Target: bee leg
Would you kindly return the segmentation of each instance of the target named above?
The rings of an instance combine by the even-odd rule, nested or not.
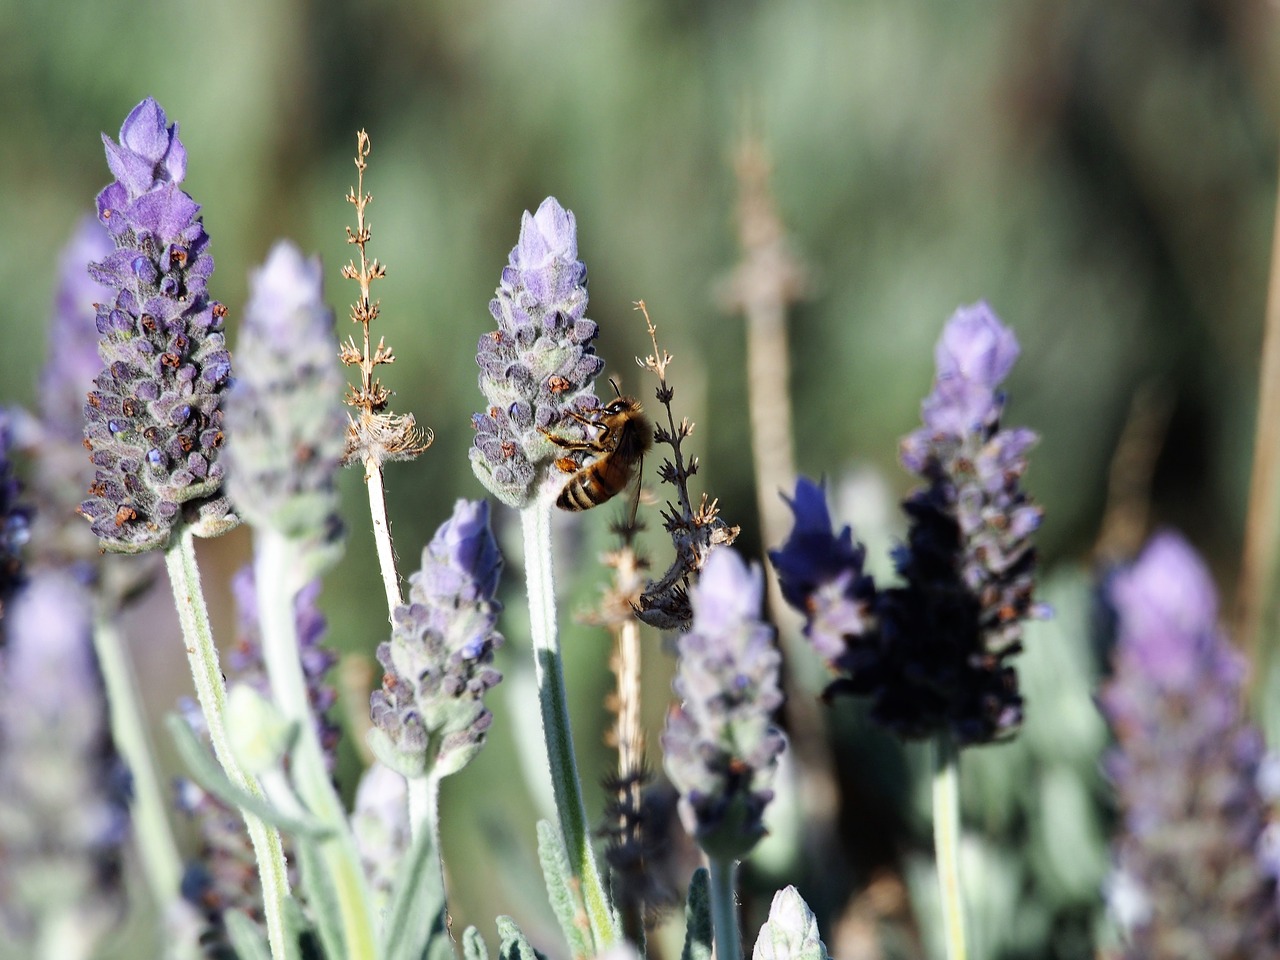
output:
[[[599,442],[589,441],[576,441],[555,434],[543,428],[538,428],[540,433],[546,438],[564,450],[573,451],[582,451],[596,453],[600,452]]]
[[[556,467],[562,472],[569,474],[575,473],[580,469],[580,465],[570,457],[561,457],[554,461]]]

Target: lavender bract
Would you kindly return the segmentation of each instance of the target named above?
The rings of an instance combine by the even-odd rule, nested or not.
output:
[[[484,501],[459,500],[450,519],[444,522],[423,551],[421,569],[410,577],[410,602],[394,610],[392,639],[379,645],[377,656],[385,671],[382,688],[372,693],[370,743],[380,760],[407,777],[444,776],[461,769],[482,746],[493,716],[483,704],[484,693],[502,679],[492,665],[493,653],[504,641],[495,628],[501,605],[494,599],[503,562],[489,525],[488,503]]]
[[[908,542],[894,557],[904,585],[879,590],[862,571],[863,551],[847,528],[836,537],[819,487],[801,479],[791,505],[797,523],[786,545],[771,553],[787,601],[807,616],[806,635],[839,676],[831,691],[872,697],[872,716],[901,736],[916,738],[947,731],[961,745],[991,742],[1014,735],[1021,723],[1022,703],[1016,671],[1009,661],[1021,649],[1022,622],[1044,612],[1033,603],[1035,552],[1029,537],[1039,527],[1041,512],[1020,489],[1027,451],[1037,438],[1029,429],[1000,429],[1004,398],[997,388],[1018,355],[1016,339],[983,302],[957,311],[947,324],[936,350],[937,373],[933,389],[922,405],[924,427],[902,440],[901,461],[927,483],[902,504],[910,520]]]
[[[773,628],[761,620],[763,581],[759,567],[748,568],[735,551],[725,548],[710,554],[698,583],[689,591],[693,612],[692,629],[677,640],[679,663],[673,686],[680,701],[670,712],[662,739],[666,771],[681,795],[680,810],[687,829],[710,856],[738,859],[764,835],[763,811],[773,796],[771,786],[785,739],[770,718],[783,701],[779,683],[780,655],[775,645]]]
[[[221,398],[232,371],[222,331],[226,308],[208,298],[207,283],[214,267],[197,204],[179,187],[187,171],[185,150],[158,103],[147,97],[124,120],[118,145],[104,135],[108,164],[117,179],[98,195],[98,212],[117,249],[89,267],[94,280],[115,290],[115,298],[97,306],[99,349],[104,365],[85,404],[85,437],[96,471],[88,498],[79,506],[105,551],[131,553],[166,547],[177,525],[192,522],[199,533],[215,533],[233,524],[221,491],[224,470],[218,456],[222,438]]]
[[[263,266],[251,275],[249,300],[237,345],[237,379],[226,394],[227,461],[227,489],[238,514],[256,526],[274,528],[288,537],[322,542],[335,540],[342,528],[337,513],[336,477],[343,456],[346,421],[340,404],[344,380],[338,358],[333,315],[323,301],[321,265],[318,258],[306,259],[294,245],[282,241],[274,246]]]
[[[1115,844],[1116,874],[1111,886],[1112,909],[1128,928],[1127,957],[1280,957],[1280,917],[1276,905],[1276,881],[1260,858],[1268,809],[1257,782],[1264,746],[1260,732],[1246,721],[1243,697],[1245,663],[1218,627],[1217,596],[1205,565],[1178,535],[1168,532],[1155,536],[1132,567],[1115,574],[1108,589],[1117,627],[1113,678],[1103,689],[1099,700],[1119,743],[1105,763],[1119,801],[1122,828]]]
[[[565,414],[569,410],[586,411],[599,405],[589,388],[604,365],[591,346],[599,331],[595,322],[587,319],[586,266],[577,259],[576,219],[553,198],[545,199],[535,214],[523,213],[519,241],[512,251],[489,309],[499,328],[481,337],[477,349],[480,388],[491,406],[471,419],[476,435],[470,455],[473,470],[487,489],[509,506],[523,508],[535,495],[535,488],[547,465],[562,452],[539,431],[544,430],[581,439],[583,428]]]

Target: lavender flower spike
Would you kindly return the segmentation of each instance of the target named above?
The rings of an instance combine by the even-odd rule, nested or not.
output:
[[[543,429],[572,439],[584,439],[584,429],[567,414],[571,410],[583,412],[599,405],[589,388],[604,365],[591,346],[599,327],[587,317],[586,266],[577,259],[576,219],[553,198],[545,199],[535,214],[523,213],[519,241],[512,251],[489,309],[499,328],[481,337],[478,347],[479,383],[490,407],[471,419],[476,435],[470,457],[474,472],[487,489],[509,506],[521,509],[530,502],[550,463],[563,452],[542,434]]]
[[[922,404],[924,427],[902,440],[901,461],[928,484],[908,497],[902,507],[911,520],[908,544],[895,560],[906,585],[883,594],[880,609],[887,670],[878,681],[877,716],[904,735],[922,736],[948,726],[959,745],[983,743],[1013,736],[1022,722],[1022,704],[1016,671],[1008,661],[1021,650],[1022,622],[1048,612],[1033,602],[1035,551],[1029,537],[1040,525],[1042,512],[1021,489],[1020,480],[1027,467],[1026,453],[1039,438],[1026,428],[1001,429],[1004,394],[997,389],[1019,353],[1016,338],[984,302],[958,309],[948,321],[936,349],[937,372],[932,391]]]
[[[1176,534],[1167,531],[1154,537],[1132,567],[1115,575],[1108,589],[1117,624],[1114,674],[1099,698],[1119,745],[1105,762],[1118,799],[1122,819],[1111,891],[1112,910],[1128,929],[1127,957],[1280,957],[1280,915],[1276,908],[1276,880],[1261,856],[1268,809],[1257,782],[1264,749],[1260,732],[1246,721],[1243,694],[1245,664],[1217,625],[1217,599],[1209,573],[1189,545]]]
[[[128,835],[129,775],[113,750],[107,724],[107,709],[92,643],[92,600],[85,588],[68,573],[40,569],[16,595],[3,621],[3,662],[0,668],[0,891],[0,932],[13,955],[34,956],[56,941],[66,956],[92,956],[94,943],[119,922],[124,893],[120,878],[123,847]]]
[[[221,398],[232,370],[222,331],[226,308],[208,298],[207,283],[214,267],[197,205],[179,186],[186,172],[186,152],[158,104],[150,97],[133,109],[122,125],[119,145],[104,136],[108,163],[116,179],[97,196],[99,218],[111,234],[116,250],[89,268],[94,279],[114,290],[114,298],[97,306],[99,349],[105,368],[96,378],[85,408],[85,437],[97,474],[80,509],[105,551],[132,553],[165,547],[179,523],[193,523],[197,533],[217,533],[235,523],[221,494],[224,467],[217,457],[222,440]]]
[[[346,422],[341,403],[343,380],[333,316],[323,300],[321,264],[317,258],[306,259],[294,245],[283,241],[275,244],[263,266],[251,275],[251,291],[237,346],[237,378],[226,396],[227,462],[227,489],[239,515],[255,525],[274,529],[293,539],[322,543],[335,541],[342,528],[337,515],[336,477],[344,451]]]
[[[1029,538],[1040,523],[1041,512],[1020,489],[1027,451],[1036,438],[1030,430],[999,428],[1004,398],[997,388],[1019,352],[1014,336],[983,303],[956,311],[944,330],[936,351],[937,374],[932,391],[923,404],[924,427],[903,440],[901,462],[927,482],[902,504],[911,522],[908,542],[894,558],[905,585],[879,590],[863,572],[864,551],[847,527],[835,535],[821,488],[802,478],[790,503],[797,522],[787,543],[770,554],[788,602],[806,615],[806,635],[839,676],[829,692],[871,696],[873,717],[900,735],[915,738],[948,732],[959,745],[982,743],[1014,735],[1022,719],[1022,702],[1010,658],[1021,649],[1022,621],[1043,612],[1032,600],[1035,554]]]
[[[450,519],[443,523],[423,552],[421,569],[410,577],[410,602],[395,609],[392,639],[380,645],[376,654],[385,671],[382,688],[372,693],[370,744],[381,761],[407,777],[442,777],[461,769],[482,747],[493,716],[483,704],[484,693],[502,679],[492,665],[493,653],[504,641],[495,628],[501,605],[494,599],[503,562],[489,524],[488,502],[459,500]]]
[[[662,739],[667,774],[680,793],[680,812],[687,828],[711,857],[738,860],[764,835],[762,813],[773,796],[771,785],[785,740],[770,718],[783,701],[779,685],[780,655],[775,645],[773,628],[761,620],[763,581],[759,566],[748,567],[734,550],[726,549],[712,552],[697,584],[689,591],[693,610],[692,629],[678,639],[679,665],[673,688],[681,702],[670,712]]]

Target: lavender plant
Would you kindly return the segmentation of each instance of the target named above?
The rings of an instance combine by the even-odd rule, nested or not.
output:
[[[235,523],[222,490],[222,400],[232,372],[222,330],[226,309],[207,295],[213,264],[197,204],[179,187],[186,174],[186,151],[159,105],[147,97],[124,120],[118,144],[104,136],[108,163],[116,179],[98,195],[98,213],[117,249],[89,267],[94,280],[113,289],[114,298],[97,306],[100,351],[104,364],[85,405],[85,440],[97,473],[80,509],[104,550],[129,554],[164,548],[196,690],[217,759],[237,788],[254,798],[260,790],[232,755],[223,720],[226,695],[200,586],[191,535],[221,532]],[[259,864],[268,927],[275,954],[282,955],[286,938],[283,915],[287,883],[279,833],[246,810],[244,814]]]
[[[483,703],[484,694],[502,679],[492,665],[493,656],[504,640],[495,627],[501,608],[495,597],[503,561],[490,528],[487,502],[458,500],[450,519],[444,522],[423,551],[421,569],[410,577],[409,603],[396,608],[391,640],[380,645],[376,654],[385,671],[382,687],[371,694],[371,710],[374,726],[368,741],[381,762],[411,779],[422,778],[428,782],[427,808],[412,811],[413,828],[427,826],[438,833],[435,798],[440,779],[463,768],[482,747],[493,716]]]
[[[782,659],[774,642],[774,629],[762,621],[763,577],[759,568],[749,568],[733,550],[718,550],[708,558],[698,582],[690,592],[693,625],[678,641],[679,663],[674,688],[680,702],[670,713],[662,740],[668,774],[681,795],[680,812],[687,828],[706,852],[711,862],[711,905],[718,956],[735,958],[742,953],[734,905],[734,866],[764,835],[763,812],[773,795],[771,787],[785,740],[770,718],[782,701],[778,675]]]
[[[934,351],[937,369],[933,388],[922,404],[923,427],[902,440],[901,463],[927,483],[902,503],[910,523],[908,541],[894,557],[903,585],[880,589],[863,570],[865,552],[847,527],[835,535],[820,487],[801,479],[790,505],[797,520],[787,543],[770,553],[786,600],[806,616],[805,635],[838,675],[829,692],[869,696],[872,717],[903,738],[935,738],[934,818],[949,956],[963,955],[964,936],[956,858],[958,835],[957,767],[959,747],[994,742],[1015,735],[1022,718],[1022,700],[1012,659],[1021,649],[1022,622],[1043,612],[1033,602],[1035,552],[1030,540],[1043,514],[1024,494],[1020,482],[1035,435],[1025,428],[1001,428],[1004,396],[998,389],[1019,354],[1016,339],[984,302],[954,312]]]
[[[343,271],[361,287],[352,315],[364,335],[338,347],[315,261],[281,243],[253,277],[232,380],[221,305],[208,298],[212,264],[198,206],[181,190],[187,154],[157,103],[137,106],[106,150],[116,181],[99,196],[99,213],[117,248],[95,261],[91,278],[111,288],[96,312],[103,361],[84,410],[95,477],[80,510],[106,551],[166,553],[215,766],[186,729],[179,742],[208,796],[241,809],[252,844],[246,849],[225,806],[209,837],[224,865],[189,874],[187,890],[224,923],[226,939],[239,956],[443,959],[452,953],[439,852],[438,782],[474,758],[494,720],[484,696],[497,682],[499,556],[486,503],[461,500],[427,546],[404,599],[381,490],[381,465],[425,447],[413,421],[387,412],[391,391],[372,375],[395,356],[369,332],[381,309],[368,288],[386,269],[368,254],[367,134],[358,137],[357,225],[348,235],[360,254]],[[839,676],[830,692],[871,696],[873,716],[904,738],[934,737],[939,749],[935,811],[952,957],[963,953],[955,853],[957,749],[1015,736],[1023,709],[1012,659],[1020,649],[1022,621],[1034,615],[1032,534],[1041,516],[1019,485],[1033,433],[1001,428],[1002,383],[1018,352],[1012,333],[981,303],[956,312],[939,342],[937,378],[923,408],[924,426],[902,441],[902,461],[925,484],[903,504],[912,527],[896,558],[901,584],[884,588],[864,572],[865,552],[848,528],[835,534],[821,487],[801,480],[790,503],[796,529],[773,557],[786,599],[805,613],[808,639]],[[539,825],[539,853],[553,909],[575,958],[624,950],[617,911],[599,876],[575,762],[559,651],[549,515],[566,475],[591,457],[600,370],[573,214],[549,197],[522,225],[489,310],[498,327],[480,338],[476,356],[487,409],[475,415],[470,463],[482,485],[521,514],[535,666],[559,829]],[[678,556],[665,575],[643,591],[639,604],[648,623],[680,628],[677,697],[661,742],[682,818],[712,864],[690,884],[688,957],[709,955],[708,930],[721,960],[740,958],[734,867],[759,841],[784,740],[771,718],[781,701],[774,631],[762,618],[763,575],[726,547],[738,533],[719,518],[715,502],[692,503],[686,486],[697,465],[680,447],[692,427],[672,414],[666,363],[651,322],[659,400],[669,415],[656,439],[673,451],[660,473],[680,499],[663,515]],[[385,676],[371,696],[370,746],[380,761],[350,816],[333,782],[331,696],[313,692],[332,659],[317,647],[314,579],[342,550],[334,475],[342,462],[364,465],[392,629],[376,652]],[[241,521],[254,528],[254,558],[248,633],[258,633],[265,680],[226,690],[200,592],[191,538]],[[755,948],[758,958],[825,959],[814,916],[793,888],[780,892]],[[338,406],[339,359],[361,371],[344,437]],[[501,957],[534,956],[532,945],[509,920],[500,919]],[[488,955],[474,928],[462,936],[466,960]],[[280,830],[287,832],[299,871],[289,878]],[[232,655],[232,668],[258,664],[248,644]],[[260,892],[242,897],[253,864]],[[51,385],[50,411],[67,405]]]
[[[1157,533],[1132,565],[1114,574],[1106,591],[1116,617],[1115,671],[1099,700],[1118,742],[1105,764],[1118,798],[1121,818],[1109,904],[1126,931],[1125,957],[1280,957],[1280,915],[1277,911],[1276,877],[1261,855],[1268,810],[1258,782],[1264,747],[1259,730],[1245,718],[1243,696],[1245,665],[1218,625],[1217,595],[1207,569],[1189,545],[1174,532]]]
[[[570,870],[580,887],[596,950],[603,950],[618,938],[618,920],[602,884],[592,847],[575,759],[559,647],[551,555],[550,510],[563,482],[552,469],[561,447],[549,438],[554,435],[566,441],[585,440],[584,412],[600,406],[589,387],[604,365],[591,346],[599,328],[587,317],[586,267],[577,257],[576,219],[553,198],[546,198],[535,214],[524,213],[518,243],[512,250],[489,310],[499,328],[481,337],[477,352],[481,390],[491,406],[471,419],[476,435],[469,458],[478,479],[503,502],[521,511],[527,587],[539,699],[550,775]]]

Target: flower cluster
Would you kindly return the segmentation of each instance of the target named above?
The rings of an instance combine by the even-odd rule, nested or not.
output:
[[[65,955],[90,956],[93,942],[117,922],[122,891],[118,875],[128,828],[129,775],[111,746],[106,705],[92,642],[92,600],[87,590],[67,572],[40,569],[15,596],[3,620],[3,660],[0,664],[0,914],[7,946],[32,957],[56,935]]]
[[[179,187],[186,173],[186,151],[159,105],[148,97],[131,112],[122,125],[119,144],[104,136],[108,163],[116,179],[98,195],[98,212],[117,249],[91,267],[92,278],[115,291],[114,299],[97,306],[97,324],[104,367],[87,399],[84,434],[96,472],[88,497],[79,507],[105,550],[130,553],[165,547],[179,522],[193,522],[201,532],[214,532],[231,524],[221,490],[224,469],[217,456],[222,439],[220,402],[232,370],[222,331],[225,307],[207,297],[207,283],[214,267],[197,204]]]
[[[482,746],[493,716],[483,704],[484,693],[502,679],[492,665],[493,653],[504,641],[495,628],[501,605],[494,599],[503,562],[489,525],[489,509],[486,501],[459,500],[450,519],[444,522],[423,551],[421,569],[410,577],[410,602],[395,609],[392,638],[378,647],[377,656],[385,671],[382,688],[372,693],[370,743],[380,760],[407,776],[445,776],[462,768]]]
[[[763,584],[761,569],[748,567],[734,550],[724,548],[709,555],[699,581],[690,591],[693,614],[691,630],[677,639],[679,662],[674,688],[680,702],[670,713],[662,739],[667,774],[681,794],[680,810],[687,829],[711,856],[738,859],[764,835],[762,813],[773,796],[771,785],[785,740],[770,718],[783,701],[778,681],[781,658],[775,644],[773,628],[761,620]]]
[[[504,503],[521,509],[534,497],[540,469],[559,455],[558,448],[543,432],[580,439],[584,429],[566,413],[588,411],[600,405],[589,389],[604,365],[591,346],[599,331],[596,323],[585,316],[588,301],[585,265],[577,259],[576,219],[553,198],[545,199],[535,214],[524,213],[518,242],[512,251],[489,309],[499,328],[480,337],[477,353],[480,388],[491,406],[471,419],[476,433],[470,459],[478,479]]]
[[[1020,650],[1023,620],[1041,613],[1032,600],[1035,553],[1029,538],[1042,518],[1019,485],[1035,435],[1027,429],[1000,429],[1004,395],[997,389],[1019,353],[1015,337],[983,303],[958,310],[948,322],[936,350],[937,372],[933,390],[923,403],[923,428],[903,439],[901,462],[927,483],[902,504],[911,522],[908,542],[894,557],[903,585],[879,591],[863,570],[864,553],[847,527],[836,537],[819,487],[801,480],[791,504],[797,523],[786,545],[771,553],[787,600],[806,615],[806,633],[820,653],[841,676],[832,691],[871,696],[875,718],[902,736],[922,737],[946,730],[961,744],[983,743],[1011,736],[1021,724],[1022,702],[1011,658]]]
[[[1260,732],[1246,721],[1242,692],[1246,664],[1217,626],[1217,598],[1209,573],[1194,551],[1175,533],[1157,534],[1132,566],[1114,575],[1107,592],[1116,617],[1115,673],[1099,698],[1119,743],[1105,764],[1119,799],[1122,832],[1116,844],[1117,874],[1111,886],[1112,909],[1129,929],[1128,956],[1280,957],[1280,915],[1276,908],[1276,884],[1258,859],[1268,811],[1257,782],[1264,746]]]
[[[323,301],[322,269],[318,258],[306,259],[294,245],[282,241],[273,248],[262,268],[251,275],[250,296],[237,342],[237,378],[226,396],[227,462],[227,489],[239,515],[259,526],[278,530],[292,538],[332,541],[338,533],[336,477],[344,451],[345,420],[341,406],[343,380],[332,314]]]

